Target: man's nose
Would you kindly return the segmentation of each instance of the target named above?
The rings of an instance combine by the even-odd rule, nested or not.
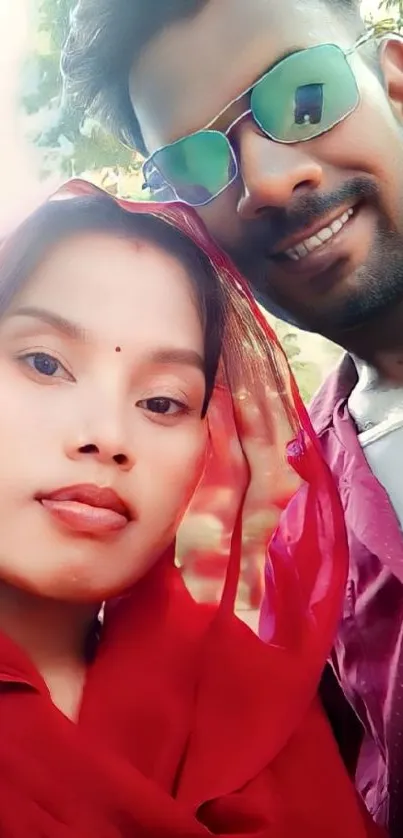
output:
[[[246,220],[250,220],[265,213],[269,208],[285,208],[296,197],[296,193],[305,193],[319,188],[323,179],[323,171],[320,163],[309,154],[306,143],[292,144],[280,144],[265,136],[249,120],[239,125],[236,137],[239,164],[243,187],[243,193],[238,203],[238,214]]]

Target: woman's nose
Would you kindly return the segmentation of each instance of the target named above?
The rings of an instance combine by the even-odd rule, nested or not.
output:
[[[78,447],[76,457],[92,457],[104,464],[116,464],[122,471],[130,471],[134,464],[134,459],[129,452],[124,450],[124,446],[119,444],[111,446],[106,445],[103,443],[89,442]]]
[[[84,414],[80,424],[74,430],[66,447],[66,453],[69,458],[75,460],[92,459],[104,465],[116,467],[123,471],[130,471],[135,464],[134,441],[132,432],[133,416],[128,417],[126,408],[124,404],[120,405],[116,398],[116,405],[112,405],[112,396],[97,405],[93,403]]]

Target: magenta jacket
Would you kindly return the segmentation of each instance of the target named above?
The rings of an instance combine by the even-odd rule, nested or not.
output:
[[[350,550],[350,567],[343,613],[332,657],[333,666],[345,694],[362,723],[366,733],[360,751],[357,770],[357,784],[368,808],[378,822],[389,826],[391,836],[403,837],[403,537],[399,523],[386,493],[369,469],[358,441],[354,423],[348,412],[347,400],[357,380],[355,365],[346,355],[337,370],[328,378],[312,404],[310,414],[327,460],[338,486],[344,510]],[[304,504],[304,496],[301,492],[283,514],[276,539],[286,539],[288,516],[302,513],[303,509],[296,510],[295,503]],[[261,633],[264,638],[266,620],[264,603],[261,616]],[[343,730],[344,738],[348,740],[348,732]]]

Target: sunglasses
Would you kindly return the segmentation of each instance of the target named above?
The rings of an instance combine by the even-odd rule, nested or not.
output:
[[[149,189],[162,202],[179,201],[194,207],[206,205],[217,197],[235,181],[239,172],[239,165],[229,137],[235,126],[250,114],[261,131],[272,140],[284,144],[292,144],[311,140],[329,131],[353,113],[361,100],[355,76],[349,62],[349,56],[374,35],[369,31],[357,41],[351,49],[345,51],[333,44],[318,45],[292,54],[283,59],[254,84],[221,111],[217,118],[248,94],[251,106],[231,124],[225,133],[207,127],[156,150],[143,164],[144,189]]]

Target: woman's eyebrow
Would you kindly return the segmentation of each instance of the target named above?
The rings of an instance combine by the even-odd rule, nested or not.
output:
[[[26,317],[39,320],[49,325],[56,330],[64,334],[68,337],[78,341],[84,342],[88,341],[88,331],[78,324],[71,321],[60,315],[43,308],[30,306],[23,306],[10,313],[10,317]]]
[[[88,341],[89,335],[88,330],[76,323],[65,318],[60,315],[43,308],[30,306],[23,306],[10,313],[10,317],[26,317],[39,320],[43,322],[73,339],[78,340],[83,342]],[[205,363],[203,358],[196,350],[179,347],[167,347],[162,346],[151,351],[147,360],[154,364],[169,365],[177,365],[192,366],[204,372],[205,368]]]
[[[42,321],[53,328],[64,334],[68,337],[83,342],[88,341],[89,337],[88,331],[78,324],[65,318],[60,315],[43,308],[30,306],[25,306],[17,309],[11,313],[10,317],[26,317]],[[177,365],[192,366],[204,372],[205,366],[203,357],[195,350],[178,347],[160,347],[151,351],[148,357],[148,361],[154,364],[169,365]]]
[[[201,370],[204,374],[205,368],[205,362],[201,355],[195,350],[176,347],[161,347],[150,352],[149,359],[154,364],[178,365],[191,366]]]

